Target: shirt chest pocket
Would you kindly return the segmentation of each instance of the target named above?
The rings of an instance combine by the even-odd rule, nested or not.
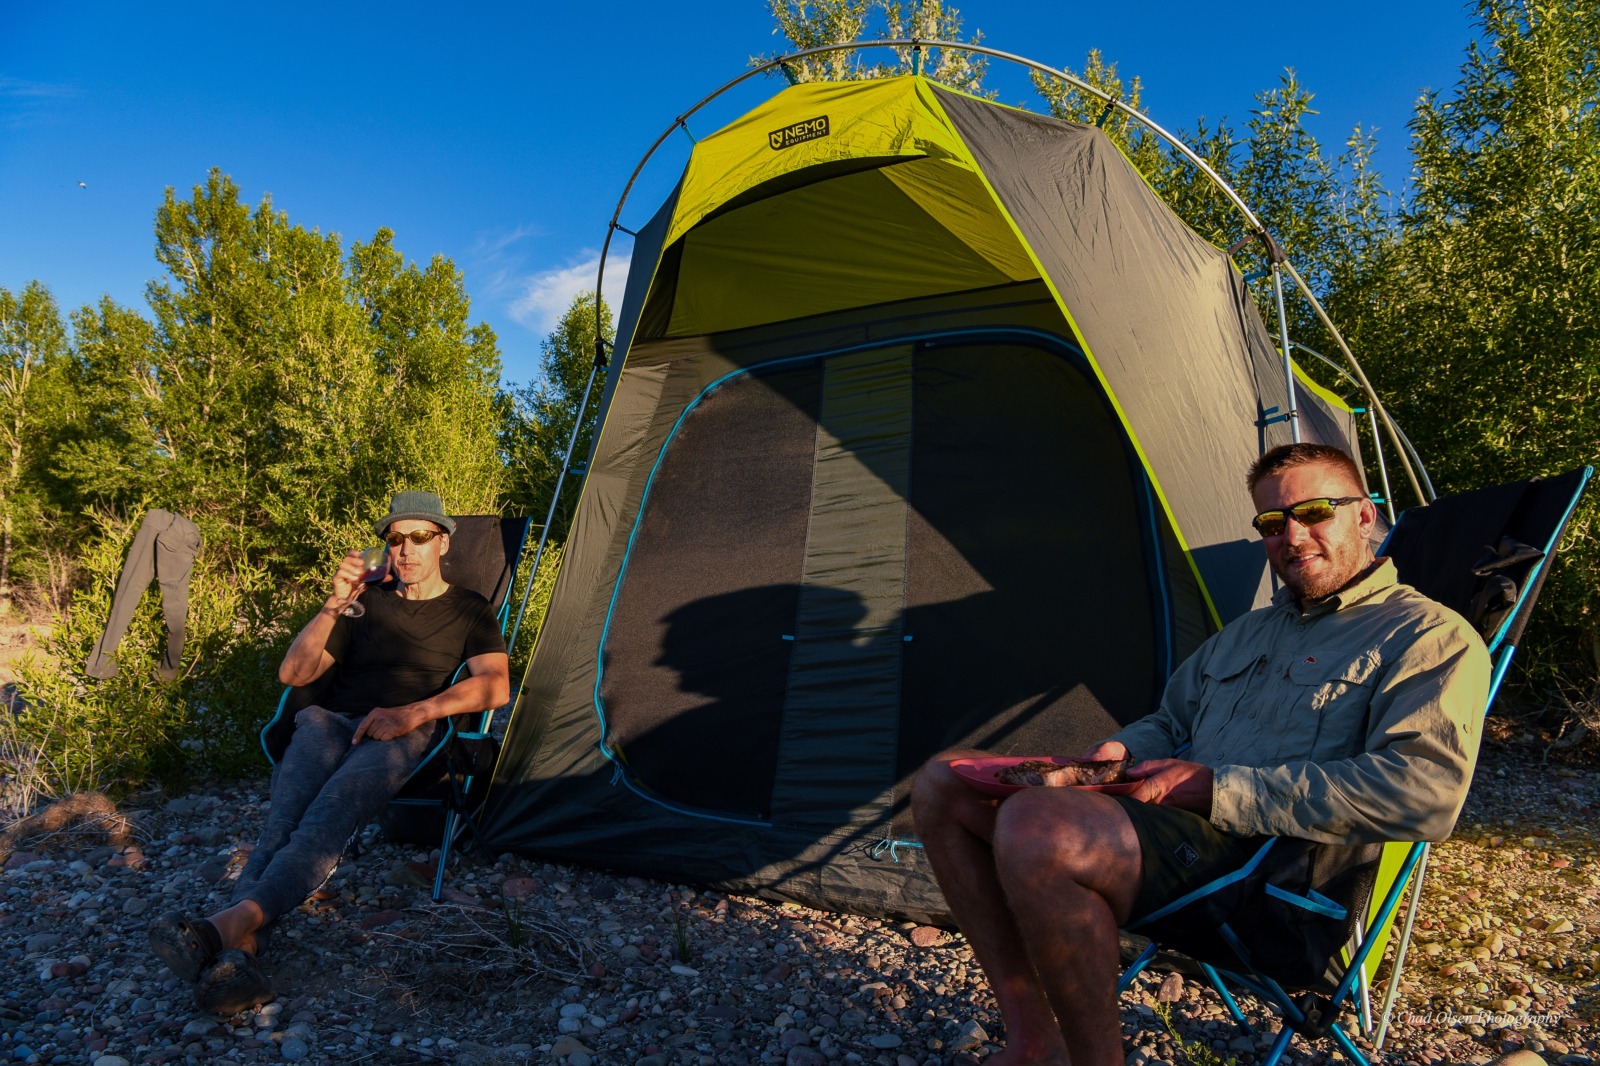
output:
[[[1265,657],[1259,653],[1241,649],[1231,653],[1214,655],[1203,670],[1200,700],[1193,728],[1192,747],[1182,757],[1214,765],[1229,761],[1235,744],[1229,734],[1243,725],[1243,704],[1247,693],[1258,683],[1264,671]]]
[[[1376,653],[1366,652],[1353,659],[1337,658],[1322,662],[1310,656],[1289,666],[1287,674],[1291,704],[1288,718],[1278,737],[1277,759],[1281,762],[1297,761],[1328,762],[1352,757],[1366,748],[1368,714],[1380,664]]]

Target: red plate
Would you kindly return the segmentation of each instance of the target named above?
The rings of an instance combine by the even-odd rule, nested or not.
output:
[[[950,766],[969,786],[986,795],[1003,797],[1032,786],[1008,784],[996,779],[996,773],[1004,768],[1026,761],[1048,761],[1060,766],[1095,761],[1059,756],[994,756],[951,760]],[[1108,795],[1131,795],[1139,786],[1139,781],[1128,781],[1113,784],[1070,786],[1094,791]]]

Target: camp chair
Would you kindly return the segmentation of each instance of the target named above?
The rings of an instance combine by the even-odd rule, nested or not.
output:
[[[440,813],[443,821],[439,860],[431,896],[436,901],[441,897],[445,869],[451,849],[461,830],[477,831],[471,808],[482,800],[473,789],[475,780],[492,770],[495,745],[487,730],[494,710],[490,709],[480,713],[457,715],[447,719],[438,741],[402,786],[380,820],[391,836],[397,827],[415,823],[419,814]],[[476,591],[490,602],[503,635],[510,615],[510,593],[530,524],[526,517],[502,518],[492,515],[455,516],[457,527],[451,537],[450,550],[441,558],[441,571],[446,582]],[[297,711],[314,704],[332,678],[333,670],[309,686],[286,687],[269,722],[261,729],[260,740],[268,761],[275,766],[288,747]],[[463,662],[452,678],[453,683],[465,668]],[[507,647],[517,637],[514,626]]]
[[[1381,1051],[1413,926],[1430,847],[1425,841],[1346,847],[1282,838],[1267,841],[1244,867],[1128,924],[1129,931],[1153,937],[1119,981],[1119,994],[1162,952],[1174,949],[1193,959],[1237,1023],[1252,1031],[1229,988],[1243,988],[1278,1009],[1284,1019],[1263,1066],[1275,1066],[1297,1031],[1311,1041],[1325,1037],[1359,1065],[1368,1063],[1337,1019],[1352,1003],[1359,1003],[1358,1023],[1365,1034],[1373,1031],[1367,984],[1381,960],[1390,925],[1409,884],[1410,900],[1373,1043]],[[1587,467],[1548,479],[1534,479],[1448,497],[1403,513],[1380,552],[1394,560],[1400,579],[1464,614],[1485,639],[1493,668],[1485,715],[1502,681],[1547,573],[1551,556],[1593,472]],[[1271,911],[1304,934],[1251,938],[1251,913],[1235,913],[1235,900],[1252,883],[1264,886],[1265,899],[1249,912]]]

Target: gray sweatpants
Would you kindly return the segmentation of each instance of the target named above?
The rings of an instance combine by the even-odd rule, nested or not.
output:
[[[201,536],[193,521],[163,509],[151,509],[138,527],[115,591],[105,630],[91,653],[85,670],[88,676],[99,679],[115,678],[119,669],[114,654],[128,628],[136,607],[153,577],[158,583],[167,632],[165,651],[157,672],[164,680],[173,680],[179,672],[184,642],[190,578],[194,561],[201,548]]]
[[[252,900],[262,907],[269,922],[299,906],[334,870],[351,835],[375,819],[431,748],[436,730],[430,724],[385,742],[366,738],[358,745],[350,744],[359,720],[313,705],[298,712],[291,742],[272,775],[271,805],[263,833],[234,886],[231,903]]]

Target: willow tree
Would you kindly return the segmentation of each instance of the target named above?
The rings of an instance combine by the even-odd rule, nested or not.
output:
[[[1589,0],[1561,0],[1531,5],[1502,0],[1479,0],[1475,9],[1479,38],[1470,44],[1454,91],[1423,96],[1411,124],[1415,174],[1396,246],[1373,266],[1363,300],[1350,306],[1371,373],[1426,457],[1440,490],[1463,489],[1596,462],[1600,445],[1594,426],[1600,415],[1600,153],[1600,41]],[[1600,675],[1600,541],[1596,531],[1597,500],[1593,493],[1579,512],[1540,606],[1541,619],[1519,659],[1542,681],[1558,681],[1592,708]]]

